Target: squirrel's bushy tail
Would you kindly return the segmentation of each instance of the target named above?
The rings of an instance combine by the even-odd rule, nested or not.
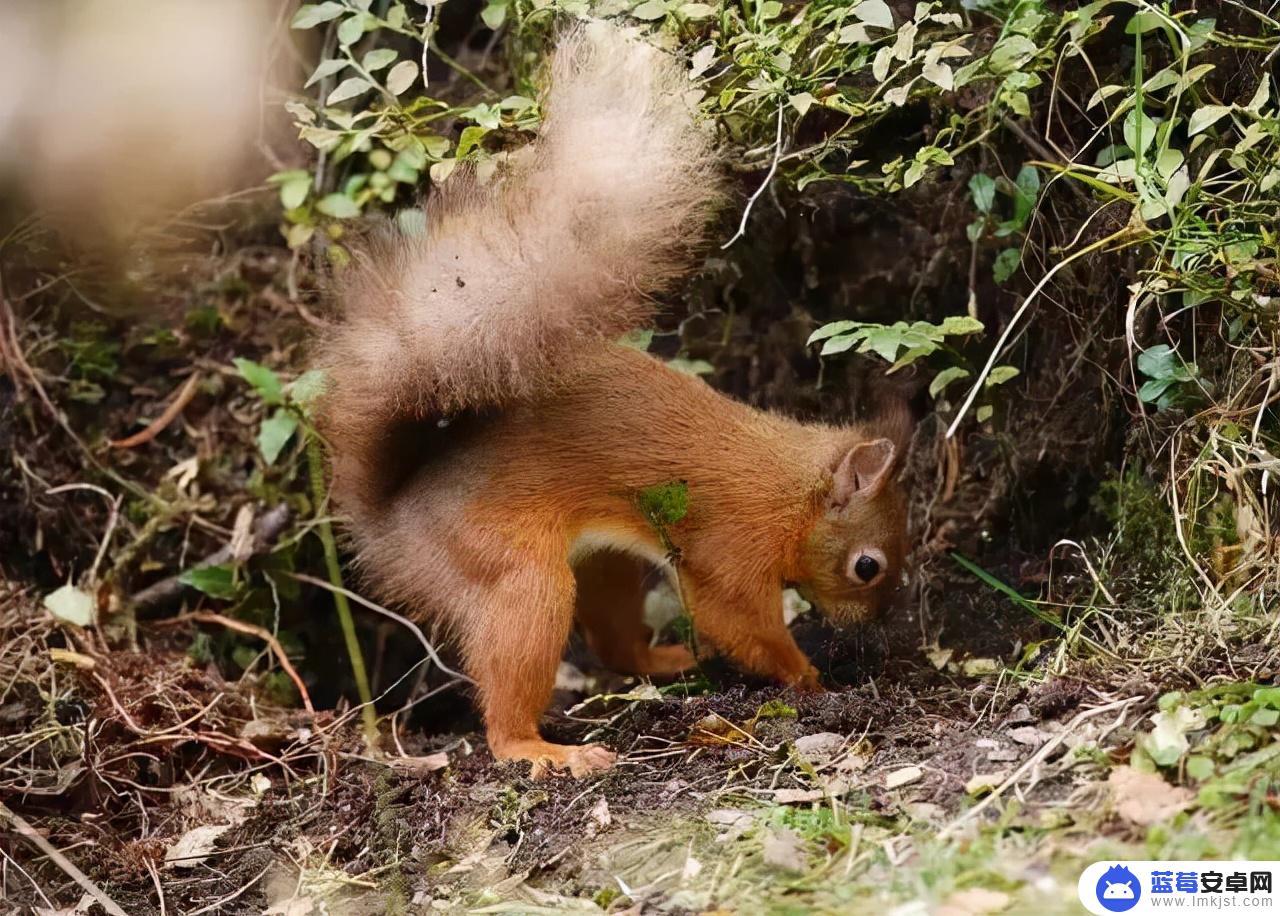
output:
[[[712,141],[695,123],[684,74],[673,59],[611,25],[595,21],[565,34],[553,55],[542,131],[531,147],[513,154],[509,170],[484,186],[456,174],[427,205],[427,230],[418,237],[395,235],[364,255],[339,283],[344,320],[322,345],[320,361],[331,379],[322,422],[335,450],[335,492],[345,511],[358,515],[377,504],[394,472],[383,465],[396,423],[466,409],[493,407],[538,392],[583,345],[624,332],[651,316],[650,295],[684,270],[720,191]]]

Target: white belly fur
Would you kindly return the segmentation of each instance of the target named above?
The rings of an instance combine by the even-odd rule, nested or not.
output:
[[[612,550],[628,554],[644,560],[661,569],[669,577],[674,576],[674,569],[659,544],[650,539],[644,538],[622,529],[599,526],[588,526],[581,531],[570,549],[569,558],[571,565],[575,565],[585,557],[600,550]]]

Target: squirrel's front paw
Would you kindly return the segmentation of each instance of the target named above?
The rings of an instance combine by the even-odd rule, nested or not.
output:
[[[819,674],[816,668],[810,666],[803,674],[791,682],[791,686],[800,692],[810,694],[818,694],[827,692],[826,688],[821,684]]]
[[[572,778],[582,778],[591,774],[611,769],[616,762],[616,753],[598,745],[561,745],[539,740],[524,740],[499,745],[494,750],[495,758],[501,760],[527,760],[532,764],[531,777],[537,781],[567,769]]]

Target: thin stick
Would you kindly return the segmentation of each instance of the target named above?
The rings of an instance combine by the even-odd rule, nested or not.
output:
[[[443,662],[434,647],[427,639],[419,626],[407,618],[367,599],[355,592],[332,584],[316,577],[300,573],[288,573],[293,579],[310,584],[338,593],[370,610],[377,612],[403,625],[415,635],[430,659],[442,672],[468,683],[474,683],[473,679],[464,674],[452,669]]]
[[[159,417],[138,433],[119,440],[113,440],[109,443],[113,448],[128,449],[144,444],[152,440],[178,417],[194,397],[201,376],[198,371],[191,375]]]
[[[939,839],[945,839],[992,804],[1014,785],[1030,770],[1042,762],[1080,725],[1089,719],[1114,709],[1121,708],[1140,700],[1140,695],[1119,700],[1081,712],[1072,719],[1064,729],[1048,741],[999,786],[992,790],[990,794],[955,820],[939,833]]]
[[[725,243],[721,246],[721,250],[725,250],[734,244],[737,240],[745,235],[746,226],[752,209],[755,203],[769,185],[777,170],[781,155],[785,102],[780,102],[778,107],[776,136],[774,148],[774,155],[771,166],[762,183],[748,200],[738,228],[734,235]]]
[[[214,612],[199,611],[174,618],[173,623],[189,620],[218,624],[235,631],[256,636],[266,642],[279,659],[281,667],[290,678],[298,690],[307,713],[314,715],[315,711],[305,685],[276,637],[265,628],[218,614]]]
[[[110,916],[128,916],[121,908],[85,874],[72,863],[43,836],[21,817],[0,801],[0,816],[10,823],[15,833],[32,843],[78,885],[98,902]]]
[[[46,495],[54,495],[73,490],[89,490],[97,493],[107,499],[110,507],[107,525],[95,556],[88,578],[90,583],[95,582],[98,570],[105,556],[106,551],[119,519],[119,507],[123,498],[119,496],[113,496],[103,488],[93,484],[81,483],[73,483],[52,488],[46,491]]]
[[[1006,343],[1023,316],[1040,293],[1057,272],[1078,259],[1115,241],[1125,239],[1127,244],[1145,239],[1148,233],[1126,226],[1120,230],[1096,241],[1065,258],[1048,271],[1027,296],[1007,324],[959,411],[947,430],[946,437],[951,438],[969,410],[1002,352]]]

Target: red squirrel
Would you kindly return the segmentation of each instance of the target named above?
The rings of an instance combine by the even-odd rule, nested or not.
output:
[[[613,26],[595,22],[564,34],[553,55],[540,136],[487,184],[458,173],[430,198],[425,234],[388,238],[346,270],[339,292],[345,316],[321,344],[319,362],[330,378],[320,421],[333,453],[333,498],[350,522],[359,565],[372,588],[456,640],[477,689],[494,758],[531,761],[535,774],[567,768],[575,777],[611,767],[616,755],[603,747],[550,744],[538,730],[574,622],[604,663],[627,674],[673,676],[697,661],[683,645],[654,645],[643,619],[643,563],[673,569],[698,636],[751,672],[802,688],[819,689],[817,672],[792,639],[781,612],[783,584],[793,584],[836,621],[872,617],[900,583],[906,548],[905,499],[896,477],[906,443],[904,424],[835,426],[804,424],[734,402],[697,378],[614,341],[652,316],[653,296],[686,272],[723,190],[714,146],[687,103],[688,80],[672,58]],[[687,514],[661,532],[647,521],[636,494],[678,480],[687,488]]]

